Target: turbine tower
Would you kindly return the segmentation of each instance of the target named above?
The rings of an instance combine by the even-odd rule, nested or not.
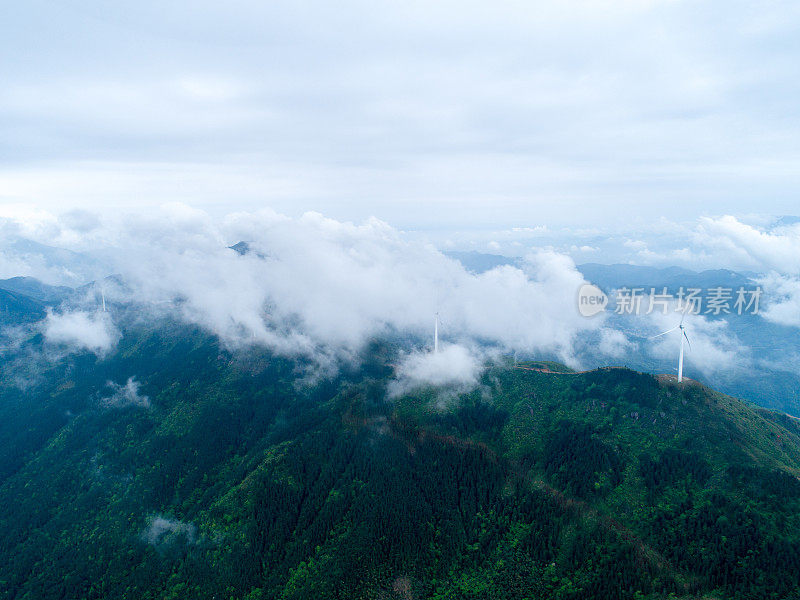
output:
[[[684,341],[688,341],[688,337],[682,322],[679,326],[680,332],[680,348],[679,352],[678,375],[678,383],[682,382],[683,376],[684,347]]]
[[[434,339],[434,353],[438,353],[439,345],[439,314],[438,311],[435,315]]]
[[[690,343],[683,323],[686,313],[684,310],[680,324],[649,339],[654,339],[672,332],[676,330],[680,330],[680,345],[678,365],[678,383],[682,382],[683,376],[684,348],[684,342],[688,343],[691,350],[691,343]]]
[[[102,310],[105,314],[106,310],[106,305],[104,292],[102,289],[101,291],[102,306]]]

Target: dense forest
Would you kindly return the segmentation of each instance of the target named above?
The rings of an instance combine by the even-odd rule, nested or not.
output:
[[[425,388],[394,399],[387,392],[395,349],[389,344],[373,344],[358,363],[328,377],[308,378],[302,364],[261,351],[228,351],[201,331],[164,324],[127,331],[116,351],[100,360],[88,352],[48,361],[32,359],[42,339],[28,339],[24,358],[1,365],[0,409],[0,598],[7,600],[66,598],[394,599],[787,598],[800,594],[800,425],[794,418],[755,407],[692,382],[681,384],[624,369],[605,369],[578,374],[554,365],[536,370],[504,362],[488,366],[477,389],[465,394]]]

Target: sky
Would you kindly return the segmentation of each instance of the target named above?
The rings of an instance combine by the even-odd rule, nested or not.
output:
[[[800,6],[795,2],[632,0],[377,2],[152,2],[122,2],[29,0],[4,6],[0,43],[0,216],[38,209],[59,215],[74,210],[142,213],[166,203],[183,202],[220,219],[234,212],[269,208],[294,218],[313,210],[337,220],[361,223],[374,216],[404,231],[428,235],[442,246],[490,249],[489,243],[523,232],[594,232],[594,236],[638,231],[655,238],[675,225],[694,231],[702,219],[732,215],[751,225],[767,223],[772,216],[798,213],[800,185]]]

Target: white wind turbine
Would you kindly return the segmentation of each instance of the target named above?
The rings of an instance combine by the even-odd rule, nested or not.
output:
[[[654,339],[663,336],[676,330],[680,330],[680,346],[678,366],[678,383],[682,382],[683,376],[684,348],[684,341],[689,344],[689,348],[691,349],[691,344],[689,341],[683,322],[686,315],[686,310],[684,310],[680,324],[649,339]]]

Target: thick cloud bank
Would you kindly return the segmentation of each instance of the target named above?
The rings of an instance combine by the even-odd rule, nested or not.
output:
[[[438,311],[443,319],[442,342],[549,353],[574,363],[573,343],[578,335],[602,327],[602,321],[582,318],[575,309],[577,291],[584,280],[569,257],[547,250],[531,251],[518,268],[505,265],[476,276],[429,244],[413,241],[377,218],[358,224],[335,221],[311,212],[295,220],[269,211],[230,215],[221,222],[183,205],[171,205],[152,215],[109,222],[76,231],[63,222],[51,236],[71,241],[74,250],[103,248],[102,257],[126,285],[104,290],[109,302],[134,301],[151,311],[178,314],[183,319],[209,329],[233,347],[259,343],[285,355],[308,355],[323,363],[355,354],[370,339],[382,336],[410,336],[420,344],[432,337],[433,315]],[[48,338],[101,352],[115,342],[101,315],[79,314],[49,316]],[[247,242],[236,250],[228,247],[240,241]]]
[[[632,354],[643,352],[657,359],[669,359],[676,349],[673,338],[643,344],[607,315],[587,319],[578,314],[575,295],[585,280],[569,257],[551,249],[533,248],[513,265],[504,265],[476,274],[435,248],[374,218],[358,224],[333,220],[312,212],[295,219],[267,210],[251,213],[235,213],[219,220],[183,204],[172,204],[147,214],[116,216],[44,216],[5,228],[34,238],[34,243],[15,247],[40,252],[43,241],[69,250],[49,254],[51,262],[66,270],[74,263],[104,267],[103,274],[117,274],[88,291],[82,308],[50,313],[42,326],[47,342],[72,350],[88,350],[101,355],[111,349],[119,338],[117,303],[135,302],[137,315],[176,317],[214,332],[229,347],[265,346],[282,355],[310,357],[316,365],[334,368],[338,361],[356,356],[369,340],[386,337],[403,340],[408,353],[398,366],[398,386],[403,388],[423,382],[469,381],[486,352],[517,352],[557,358],[576,367],[582,361],[628,363]],[[800,227],[791,224],[761,230],[730,217],[703,220],[693,231],[694,251],[731,258],[755,271],[772,273],[763,277],[764,295],[761,315],[776,324],[800,325],[800,294],[796,256],[800,248]],[[693,347],[686,361],[706,374],[744,365],[737,334],[724,325],[697,318],[693,324]],[[441,315],[442,352],[439,357],[428,356],[433,336],[433,314]],[[644,324],[646,336],[675,325],[673,318],[650,318]],[[109,313],[100,312],[101,286],[109,305]],[[436,366],[444,355],[449,364]]]

